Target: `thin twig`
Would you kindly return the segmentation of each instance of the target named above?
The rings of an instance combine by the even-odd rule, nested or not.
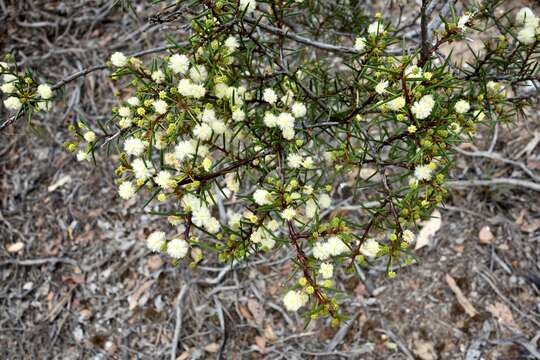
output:
[[[107,69],[107,63],[103,63],[101,64],[86,68],[67,77],[61,80],[51,87],[55,90],[76,79],[89,74],[96,71]],[[126,55],[129,57],[137,57],[160,52],[176,48],[180,45],[180,46],[184,46],[188,44],[187,42],[182,42],[177,45],[170,45],[153,48],[139,51]]]
[[[446,183],[450,187],[461,188],[459,187],[482,186],[506,185],[511,186],[522,187],[530,189],[536,191],[540,191],[540,184],[525,180],[516,179],[510,178],[497,178],[489,180],[466,180],[450,181]]]
[[[463,150],[456,147],[455,150],[460,153],[467,156],[488,158],[496,161],[500,161],[505,163],[519,167],[523,171],[530,177],[536,181],[540,182],[540,176],[535,175],[526,165],[520,162],[505,158],[501,154],[494,152],[479,151],[471,152]]]
[[[352,47],[342,46],[330,44],[302,36],[290,31],[277,28],[260,22],[254,18],[244,17],[243,21],[252,25],[255,25],[265,31],[277,35],[282,36],[302,44],[322,50],[339,53],[352,54],[360,54],[361,52]],[[400,55],[407,52],[411,49],[393,49],[391,50],[385,50],[382,55],[390,55],[388,56]]]
[[[409,360],[413,360],[416,359],[415,357],[407,347],[405,344],[395,333],[388,329],[376,329],[376,331],[381,332],[385,334],[395,343],[396,343],[401,350]]]
[[[326,347],[325,351],[330,352],[334,350],[342,341],[347,334],[350,328],[356,320],[357,317],[361,314],[362,310],[356,312],[352,317],[343,323],[330,342]]]
[[[536,326],[540,327],[540,322],[533,317],[527,314],[520,309],[510,300],[506,297],[496,285],[494,280],[491,279],[487,272],[480,271],[476,271],[488,284],[502,300],[517,312],[518,314],[534,323]]]
[[[176,322],[174,334],[173,339],[170,360],[176,360],[176,354],[178,346],[178,342],[180,337],[182,326],[182,306],[183,300],[191,284],[192,283],[185,283],[182,287],[176,299]]]
[[[75,266],[80,266],[76,260],[70,258],[50,257],[45,258],[29,259],[11,259],[1,262],[0,265],[1,266],[12,264],[24,266],[33,266],[46,264],[50,264],[63,263]]]
[[[421,39],[421,52],[423,58],[429,56],[428,54],[430,46],[428,35],[428,18],[427,7],[431,0],[422,0],[421,9],[421,27],[420,31]]]

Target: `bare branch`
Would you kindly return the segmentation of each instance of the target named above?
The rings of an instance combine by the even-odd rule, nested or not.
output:
[[[268,25],[262,23],[253,18],[244,17],[243,21],[253,25],[255,25],[265,31],[276,35],[283,36],[291,40],[319,49],[338,53],[353,54],[360,54],[361,52],[351,47],[335,45],[304,37],[288,30],[281,29]],[[388,56],[398,55],[409,52],[411,49],[402,50],[404,49],[393,49],[384,51],[383,55],[390,55]]]
[[[421,53],[423,58],[428,56],[430,45],[428,37],[428,20],[427,7],[431,0],[422,0],[421,11]]]
[[[61,80],[52,86],[52,90],[56,90],[62,87],[68,83],[82,77],[94,72],[107,69],[106,62],[101,64],[95,65],[84,69],[73,74]],[[130,57],[137,57],[146,55],[154,53],[158,53],[176,48],[179,46],[184,46],[188,44],[188,42],[182,42],[176,45],[170,45],[153,48],[140,51],[127,55]],[[0,125],[0,131],[1,131],[13,123],[18,119],[17,114],[10,117]]]
[[[450,181],[446,184],[451,187],[458,187],[481,186],[506,185],[527,188],[536,191],[540,191],[540,184],[531,181],[509,178],[497,178],[489,180],[472,180]]]

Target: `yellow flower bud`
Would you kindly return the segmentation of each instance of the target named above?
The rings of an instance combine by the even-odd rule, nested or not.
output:
[[[202,165],[205,171],[209,171],[212,165],[212,160],[208,158],[205,158],[202,163]]]

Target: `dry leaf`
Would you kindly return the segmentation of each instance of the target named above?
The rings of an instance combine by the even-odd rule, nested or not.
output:
[[[49,186],[48,189],[49,192],[52,192],[64,185],[68,183],[72,180],[70,175],[68,175],[61,177],[59,180]]]
[[[160,255],[153,255],[148,258],[147,263],[149,270],[154,271],[159,269],[164,265],[164,261],[162,259]]]
[[[286,262],[280,267],[279,272],[282,275],[289,275],[293,270],[293,265],[290,263],[292,262]]]
[[[118,348],[118,346],[114,343],[110,341],[107,341],[105,344],[105,350],[106,350],[108,354],[113,355],[117,352]]]
[[[258,325],[262,325],[264,321],[265,316],[265,312],[264,308],[257,300],[253,299],[249,299],[247,303],[247,306],[253,317],[255,321]]]
[[[92,316],[92,312],[88,309],[81,309],[79,313],[80,313],[80,318],[85,320],[91,318]]]
[[[510,309],[507,305],[499,302],[494,303],[496,304],[488,305],[487,310],[495,317],[496,317],[499,322],[504,325],[515,328],[517,327]]]
[[[132,294],[129,300],[129,309],[132,310],[138,305],[139,298],[143,295],[146,290],[153,284],[155,280],[150,280],[146,282],[138,289]]]
[[[20,242],[12,243],[14,244],[9,244],[6,248],[8,252],[12,253],[21,251],[24,247],[24,243],[19,241]]]
[[[78,285],[85,284],[86,280],[86,279],[85,275],[81,274],[72,274],[74,275],[66,276],[62,276],[62,281],[68,285],[69,286],[74,286]]]
[[[533,151],[540,142],[540,132],[535,132],[533,137],[529,142],[522,150],[522,151],[515,156],[515,158],[519,158],[525,154],[529,157]]]
[[[49,313],[48,316],[48,320],[51,321],[55,319],[62,310],[65,305],[66,304],[71,301],[71,298],[74,288],[73,288],[68,291],[52,309]]]
[[[515,221],[516,224],[518,225],[522,225],[524,224],[524,220],[526,212],[525,210],[522,210],[519,215]]]
[[[264,334],[265,338],[269,341],[273,341],[277,340],[277,337],[274,332],[273,327],[269,324],[265,327]]]
[[[466,142],[459,145],[457,146],[462,150],[467,150],[478,151],[478,149],[475,145],[471,143]]]
[[[418,234],[416,241],[415,251],[427,245],[431,245],[432,238],[434,235],[440,228],[442,224],[441,213],[436,209],[431,215],[428,221],[423,222],[423,227]]]
[[[479,240],[481,244],[492,244],[495,237],[491,231],[489,226],[483,226],[479,233]]]
[[[461,290],[457,285],[455,280],[449,275],[447,273],[446,277],[446,281],[449,286],[456,296],[456,297],[458,301],[465,311],[470,317],[473,317],[478,313],[472,304],[464,295]]]
[[[438,357],[433,344],[432,342],[421,340],[416,340],[414,343],[414,347],[413,351],[420,359],[425,360],[434,360],[438,359]]]
[[[190,350],[183,352],[181,355],[176,358],[176,360],[187,360],[191,357],[192,353],[192,351]]]
[[[49,311],[52,310],[53,306],[53,302],[55,294],[52,291],[48,293],[47,298],[47,306]]]
[[[204,349],[207,352],[211,353],[215,353],[220,350],[220,345],[218,343],[214,342],[215,343],[211,343],[205,346]]]
[[[239,304],[238,307],[238,309],[240,313],[245,319],[249,320],[253,320],[253,317],[249,310],[248,311],[247,307],[242,304]]]
[[[540,228],[540,218],[535,220],[531,223],[527,223],[525,222],[520,226],[521,231],[529,233],[535,232],[536,230]]]
[[[261,354],[265,354],[266,352],[266,341],[264,337],[260,336],[256,336],[255,339],[256,344]]]
[[[369,294],[367,289],[365,285],[360,281],[359,281],[357,286],[355,287],[354,292],[355,293],[357,297],[363,297]]]
[[[527,160],[527,167],[532,170],[540,170],[540,162],[532,160]]]

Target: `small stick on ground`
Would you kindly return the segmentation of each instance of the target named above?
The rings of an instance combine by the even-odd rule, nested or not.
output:
[[[176,355],[177,349],[182,327],[182,306],[183,300],[191,284],[192,283],[188,283],[183,285],[176,299],[176,322],[173,340],[172,344],[171,355],[170,360],[176,360]]]
[[[483,186],[504,185],[527,188],[536,191],[540,191],[540,184],[529,181],[517,179],[509,178],[496,178],[489,180],[471,180],[455,181],[451,181],[447,182],[447,185],[454,188],[476,186]]]

